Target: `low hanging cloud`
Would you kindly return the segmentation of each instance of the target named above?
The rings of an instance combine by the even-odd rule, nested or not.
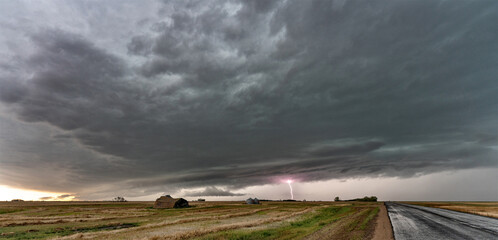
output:
[[[206,190],[200,191],[187,191],[184,195],[184,196],[189,197],[209,196],[211,197],[213,196],[217,197],[224,196],[243,196],[246,194],[240,193],[235,193],[215,187],[208,187],[204,189]]]
[[[374,151],[382,147],[384,143],[380,141],[374,141],[358,142],[354,141],[351,143],[344,143],[339,145],[337,144],[324,144],[317,146],[312,149],[310,149],[309,154],[313,156],[320,157],[332,156],[345,155],[356,155],[369,152]]]
[[[40,197],[39,200],[44,201],[49,200],[58,201],[67,200],[68,198],[72,198],[76,197],[70,194],[64,194],[62,195],[54,196]]]
[[[0,34],[0,95],[1,107],[0,149],[2,153],[0,175],[2,181],[13,186],[76,193],[84,198],[107,198],[116,195],[136,196],[208,186],[224,186],[228,195],[231,190],[274,182],[280,177],[293,177],[308,181],[365,176],[389,176],[406,177],[440,171],[484,167],[497,167],[497,133],[496,66],[498,6],[497,1],[445,1],[433,0],[411,1],[222,1],[148,1],[138,4],[64,2],[46,9],[35,4],[27,7],[40,8],[40,15],[35,15],[11,5],[20,11],[18,16],[2,7]],[[225,190],[209,187],[204,192],[222,194]],[[95,9],[106,9],[106,15],[97,14]],[[44,15],[51,8],[61,13]]]

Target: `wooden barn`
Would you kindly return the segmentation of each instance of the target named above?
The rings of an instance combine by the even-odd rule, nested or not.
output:
[[[167,196],[162,196],[156,200],[154,204],[154,208],[180,208],[189,207],[188,201],[182,198],[173,198],[169,195],[165,195]]]

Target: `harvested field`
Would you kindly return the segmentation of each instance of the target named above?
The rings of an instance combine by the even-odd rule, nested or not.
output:
[[[127,202],[123,203],[103,202],[2,202],[0,206],[0,239],[262,239],[352,239],[370,239],[373,235],[377,216],[381,203],[368,203],[350,202],[346,203],[324,202],[264,202],[259,205],[248,205],[243,202],[192,202],[190,208],[176,209],[152,209],[153,202]]]
[[[498,218],[498,202],[404,202],[404,203],[417,205],[429,207],[439,208],[451,210],[468,213],[480,215],[489,217]]]

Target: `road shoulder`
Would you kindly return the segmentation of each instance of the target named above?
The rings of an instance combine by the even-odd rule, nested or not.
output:
[[[394,240],[392,228],[390,220],[388,216],[388,213],[384,203],[382,203],[379,207],[379,211],[378,215],[376,219],[376,225],[374,233],[373,240]]]

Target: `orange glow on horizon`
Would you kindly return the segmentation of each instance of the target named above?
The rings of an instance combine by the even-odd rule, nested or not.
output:
[[[15,188],[3,185],[0,185],[0,201],[10,201],[13,199],[21,199],[27,201],[66,201],[77,200],[72,195],[68,193],[46,192],[42,191],[30,190]],[[64,198],[57,198],[62,195],[71,195]]]

